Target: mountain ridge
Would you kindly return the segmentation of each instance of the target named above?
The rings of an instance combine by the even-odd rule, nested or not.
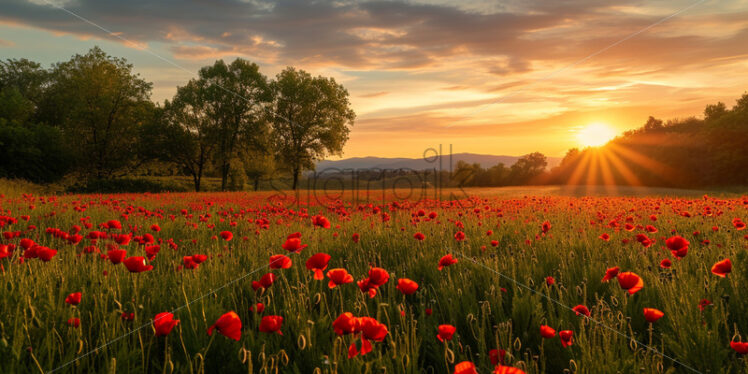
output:
[[[371,156],[361,157],[355,157],[338,160],[325,160],[317,162],[316,167],[317,172],[333,169],[408,169],[417,170],[434,169],[449,170],[450,164],[454,168],[460,160],[470,163],[478,163],[484,168],[488,168],[500,163],[504,163],[508,168],[523,156],[493,155],[466,153],[454,153],[456,154],[436,156],[424,158],[406,158],[402,157],[392,158]],[[558,165],[561,161],[561,157],[547,157],[548,164],[547,168],[549,169]]]

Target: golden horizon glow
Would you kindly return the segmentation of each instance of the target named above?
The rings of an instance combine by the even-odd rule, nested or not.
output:
[[[617,133],[610,125],[599,122],[592,123],[579,130],[576,135],[577,140],[582,147],[598,147],[607,143],[615,137]]]

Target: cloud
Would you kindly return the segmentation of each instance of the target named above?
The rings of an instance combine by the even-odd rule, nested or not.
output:
[[[534,123],[539,129],[517,128],[518,133],[542,132],[555,126],[546,119],[571,123],[564,113],[603,113],[624,108],[649,108],[653,101],[659,102],[652,114],[665,114],[684,109],[697,114],[705,101],[728,100],[744,91],[748,78],[724,73],[744,70],[748,55],[748,12],[740,0],[704,3],[612,47],[607,47],[692,4],[694,0],[650,1],[537,0],[473,1],[423,0],[364,1],[356,0],[218,0],[214,1],[80,0],[59,2],[66,9],[108,29],[106,33],[40,0],[5,0],[0,3],[0,25],[24,25],[89,40],[104,39],[122,43],[119,37],[129,40],[133,48],[162,48],[166,56],[188,63],[206,63],[219,58],[244,57],[276,70],[288,65],[336,77],[349,91],[360,115],[354,132],[388,131],[410,135],[458,122],[466,133],[497,130],[489,124]],[[449,130],[438,130],[437,134],[460,137]],[[11,46],[15,39],[7,37],[0,46]],[[629,128],[642,121],[629,119]]]
[[[0,47],[11,47],[15,46],[15,43],[11,41],[0,39]]]

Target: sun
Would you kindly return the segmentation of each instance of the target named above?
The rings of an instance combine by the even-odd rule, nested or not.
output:
[[[605,144],[616,136],[616,131],[608,125],[604,123],[592,123],[581,129],[577,133],[576,137],[580,145],[587,147],[597,147]]]

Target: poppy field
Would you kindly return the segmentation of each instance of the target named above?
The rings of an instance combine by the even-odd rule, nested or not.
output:
[[[33,196],[29,194],[0,197],[0,372],[120,373],[457,373],[748,373],[748,230],[744,230],[748,198],[736,196],[582,197],[535,195],[529,192],[510,197],[489,192],[449,199],[400,199],[396,194],[302,198],[265,192]]]

